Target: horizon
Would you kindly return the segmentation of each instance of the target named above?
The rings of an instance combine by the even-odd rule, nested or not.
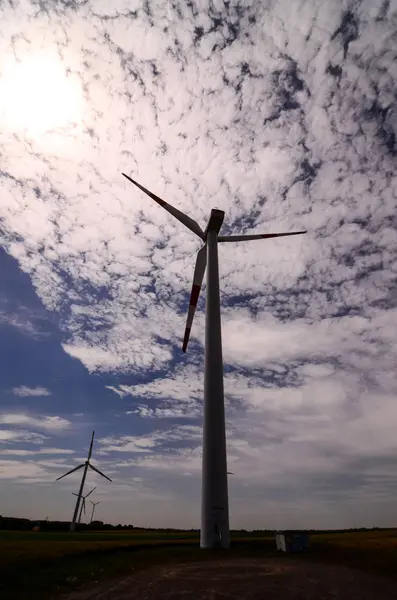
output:
[[[199,300],[186,355],[182,347],[196,255],[201,245],[197,237],[122,177],[125,173],[205,227],[214,205],[226,213],[221,235],[307,230],[306,235],[219,246],[219,258],[228,468],[230,529],[335,529],[386,526],[396,521],[397,466],[396,269],[397,130],[394,90],[397,71],[393,41],[395,13],[388,3],[359,2],[349,11],[340,1],[308,2],[292,6],[286,0],[260,7],[250,2],[148,4],[143,7],[120,0],[110,7],[100,0],[71,4],[18,0],[2,9],[3,60],[0,69],[0,136],[2,143],[0,231],[0,514],[33,515],[39,511],[63,521],[71,520],[82,472],[54,480],[86,460],[91,433],[95,429],[92,464],[112,479],[112,484],[90,470],[85,489],[98,486],[90,499],[100,502],[94,515],[100,520],[194,529],[200,524],[205,284]]]
[[[195,532],[200,533],[200,528],[180,528],[164,526],[160,527],[142,526],[138,525],[117,523],[117,524],[108,523],[100,520],[95,519],[91,522],[77,524],[75,533],[79,531],[88,532],[96,532],[90,526],[94,523],[100,524],[100,530],[106,530],[107,527],[139,530],[150,530],[159,531],[163,530],[170,531]],[[244,531],[252,533],[274,532],[283,531],[302,531],[318,533],[357,531],[388,530],[396,530],[397,526],[379,527],[375,525],[374,526],[349,528],[340,529],[336,528],[326,529],[297,529],[281,530],[269,528],[259,529],[230,528],[230,533]],[[61,521],[48,519],[29,519],[21,517],[13,517],[0,515],[0,519],[9,519],[25,521],[32,523],[42,523],[69,525],[71,520]],[[1,529],[4,531],[19,531],[18,529]],[[65,530],[65,533],[72,533],[68,530]]]

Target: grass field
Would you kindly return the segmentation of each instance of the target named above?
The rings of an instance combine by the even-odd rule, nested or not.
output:
[[[354,532],[322,535],[318,534],[312,536],[312,546],[310,555],[313,559],[361,569],[367,572],[377,573],[397,580],[397,529],[384,531]]]
[[[216,553],[200,550],[198,546],[199,539],[197,533],[164,533],[131,531],[121,532],[81,532],[75,533],[15,532],[0,531],[0,596],[2,600],[17,599],[56,598],[63,593],[80,587],[88,586],[155,565],[177,561],[188,562],[213,558]],[[397,579],[397,529],[388,531],[333,534],[316,534],[312,536],[311,550],[305,555],[305,560],[342,564],[391,577]],[[232,538],[232,550],[221,553],[223,557],[254,557],[275,555],[275,544],[273,536],[263,537]],[[294,561],[294,555],[287,558]]]
[[[26,565],[54,559],[88,552],[109,550],[126,547],[158,545],[162,543],[178,543],[186,541],[193,541],[198,538],[188,534],[158,534],[150,533],[146,535],[141,533],[97,532],[81,533],[57,532],[53,533],[39,532],[26,532],[0,531],[0,559],[2,567],[10,569],[14,566]]]

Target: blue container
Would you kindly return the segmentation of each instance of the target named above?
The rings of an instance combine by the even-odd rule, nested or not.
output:
[[[310,538],[308,534],[301,532],[297,532],[286,531],[282,532],[277,532],[276,537],[277,549],[286,552],[302,552],[308,550],[310,545]]]

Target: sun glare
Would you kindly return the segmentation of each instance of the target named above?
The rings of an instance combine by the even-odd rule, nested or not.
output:
[[[10,58],[4,61],[0,76],[0,116],[2,128],[6,127],[13,132],[23,131],[32,136],[38,136],[54,129],[68,126],[80,121],[80,117],[82,100],[81,89],[76,80],[67,74],[61,60],[55,56],[43,54],[27,57],[20,61]]]

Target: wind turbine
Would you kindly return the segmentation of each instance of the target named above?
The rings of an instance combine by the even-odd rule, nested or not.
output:
[[[93,506],[92,511],[90,523],[93,521],[94,514],[96,507],[100,502],[100,501],[95,502],[91,501],[90,501]]]
[[[83,510],[84,512],[84,516],[86,513],[86,503],[85,501],[88,496],[97,488],[95,486],[89,493],[84,496],[83,494],[82,497],[82,501],[78,519],[78,524],[80,524]],[[78,495],[79,494],[73,493],[73,495],[78,496]]]
[[[182,350],[186,352],[193,320],[204,276],[205,270],[208,264],[206,288],[205,350],[204,399],[201,521],[200,548],[212,548],[218,546],[228,548],[230,544],[227,469],[222,351],[218,255],[218,242],[235,242],[264,239],[303,234],[307,231],[263,234],[219,236],[225,213],[220,209],[212,209],[206,229],[202,230],[197,222],[142,186],[126,174],[121,174],[200,238],[204,243],[197,255]]]
[[[81,482],[79,491],[77,497],[76,503],[70,527],[70,531],[73,532],[75,529],[77,517],[79,513],[79,508],[82,497],[85,481],[87,475],[88,467],[102,476],[111,482],[112,480],[91,464],[90,461],[92,453],[93,443],[95,431],[93,431],[87,459],[85,462],[56,479],[57,481],[78,470],[84,468]]]

